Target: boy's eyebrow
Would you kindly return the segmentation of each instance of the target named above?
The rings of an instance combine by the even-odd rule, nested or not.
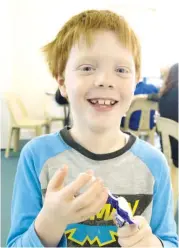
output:
[[[95,56],[90,55],[86,56],[82,56],[77,59],[77,63],[87,61],[91,61],[96,62],[98,60],[98,56]],[[124,65],[132,66],[132,62],[124,58],[121,58],[117,57],[115,59],[115,63],[117,64],[122,63],[126,64]]]
[[[97,59],[97,57],[95,56],[82,56],[81,58],[80,56],[77,60],[77,62],[86,61],[90,61],[88,60],[92,61],[96,61]]]

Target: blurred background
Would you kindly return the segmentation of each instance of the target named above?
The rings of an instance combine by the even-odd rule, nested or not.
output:
[[[2,0],[0,3],[0,21],[1,31],[0,52],[1,56],[0,63],[0,90],[1,110],[0,114],[1,124],[1,194],[2,192],[1,205],[1,247],[6,245],[5,244],[10,225],[10,203],[12,194],[13,182],[20,150],[27,141],[37,135],[41,134],[41,129],[33,128],[35,122],[35,126],[46,127],[46,121],[51,122],[50,132],[53,132],[63,127],[68,122],[67,118],[69,113],[68,103],[60,104],[55,99],[55,95],[57,88],[57,84],[51,76],[49,72],[43,56],[40,50],[42,46],[53,39],[60,28],[71,16],[80,12],[86,9],[108,9],[123,15],[131,25],[137,34],[141,42],[142,48],[142,65],[141,82],[154,85],[159,90],[164,82],[163,74],[174,64],[178,62],[178,49],[179,39],[177,33],[178,13],[177,0],[156,1],[148,0],[143,1],[131,0],[100,0],[96,1],[92,0],[88,1],[52,0]],[[14,142],[8,143],[9,139],[9,133],[12,126],[12,116],[15,115],[17,123],[21,115],[22,105],[26,112],[25,118],[26,122],[26,128],[20,128],[14,127]],[[158,137],[155,133],[155,138],[154,145],[161,150],[160,142]],[[9,92],[13,92],[9,100],[4,96]],[[10,101],[14,101],[18,106],[12,105],[8,105]],[[18,105],[19,98],[22,103]],[[145,137],[142,132],[141,138]],[[9,146],[10,150],[5,152]]]

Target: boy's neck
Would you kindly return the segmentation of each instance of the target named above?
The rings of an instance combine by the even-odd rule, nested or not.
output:
[[[88,150],[96,154],[104,154],[111,153],[120,149],[126,144],[126,140],[128,137],[128,135],[121,132],[119,127],[115,129],[112,129],[101,132],[94,131],[84,127],[83,128],[79,127],[81,128],[72,127],[70,130],[71,135],[75,141]]]

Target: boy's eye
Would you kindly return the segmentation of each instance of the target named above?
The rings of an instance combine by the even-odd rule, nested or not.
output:
[[[119,73],[125,74],[129,74],[130,73],[130,69],[125,67],[119,67],[115,70]]]
[[[79,70],[85,72],[91,72],[95,70],[96,69],[92,66],[88,65],[83,65],[79,67]]]
[[[82,70],[85,71],[91,71],[92,69],[92,67],[86,66],[87,67],[83,67]]]

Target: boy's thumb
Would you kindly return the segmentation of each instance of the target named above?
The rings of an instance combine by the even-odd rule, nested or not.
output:
[[[65,165],[63,167],[57,170],[51,179],[48,184],[47,191],[56,191],[60,190],[63,186],[64,180],[68,173],[68,167],[69,166]]]

